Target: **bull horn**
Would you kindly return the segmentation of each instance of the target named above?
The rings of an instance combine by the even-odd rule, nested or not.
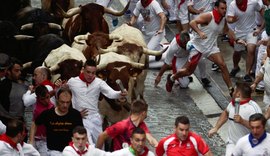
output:
[[[74,37],[75,44],[76,43],[81,44],[85,44],[79,40],[87,40],[88,39],[88,35],[90,35],[90,33],[88,33],[84,35],[78,35]]]
[[[123,40],[123,36],[115,34],[110,34],[109,37],[109,39],[118,41],[122,41]]]
[[[163,54],[168,48],[167,46],[166,48],[160,51],[152,50],[145,48],[143,48],[143,53],[150,55],[158,56]]]
[[[59,69],[59,68],[58,64],[57,64],[49,68],[49,69],[51,72],[52,73]]]
[[[118,50],[118,48],[116,47],[110,47],[112,48],[107,48],[105,49],[99,48],[99,51],[101,54],[111,52],[117,52]]]
[[[25,24],[21,26],[21,30],[23,30],[32,29],[33,25],[33,23],[27,23],[29,24]]]
[[[23,65],[23,69],[25,69],[31,67],[32,63],[32,61],[30,62],[24,63]]]
[[[113,14],[111,15],[117,16],[121,16],[128,10],[130,2],[130,0],[129,0],[127,4],[123,10],[119,12],[111,10],[111,9],[104,7],[104,13]]]
[[[144,69],[145,65],[141,63],[133,62],[129,62],[132,67],[135,68]]]
[[[34,37],[35,36],[23,35],[14,35],[14,38],[17,40],[22,40],[33,39]]]
[[[53,23],[48,23],[49,28],[54,29],[62,30],[62,28],[59,24]]]
[[[98,71],[102,70],[106,68],[107,64],[100,64],[98,65],[97,66],[97,71]]]
[[[57,2],[56,5],[57,6],[59,10],[61,15],[66,18],[69,18],[75,15],[80,13],[81,12],[81,8],[79,7],[73,8],[68,10],[68,12],[65,12],[62,8]]]

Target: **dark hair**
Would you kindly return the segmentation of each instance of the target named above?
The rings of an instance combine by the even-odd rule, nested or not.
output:
[[[180,116],[176,118],[175,121],[175,127],[177,127],[179,123],[184,124],[185,125],[190,124],[189,118],[185,116]]]
[[[142,128],[138,127],[136,127],[132,132],[131,136],[132,138],[134,134],[145,134],[145,132]]]
[[[88,59],[88,61],[87,59],[84,65],[84,67],[88,66],[92,66],[96,67],[96,61],[92,59]]]
[[[10,72],[16,63],[17,64],[21,66],[22,67],[23,66],[22,62],[18,59],[14,57],[10,57],[10,65],[8,69]]]
[[[259,113],[256,113],[252,115],[249,117],[249,122],[256,121],[261,121],[262,125],[265,127],[267,121],[263,114]]]
[[[190,36],[188,32],[186,31],[182,31],[180,34],[181,41],[186,41],[186,42],[190,40]]]
[[[217,7],[219,7],[220,3],[222,3],[226,4],[226,0],[218,0],[216,1],[214,6]]]
[[[147,103],[143,100],[136,100],[132,102],[131,107],[131,114],[136,114],[141,113],[148,110],[148,104],[145,104]]]
[[[60,94],[62,94],[64,92],[66,92],[70,94],[72,97],[72,93],[68,86],[61,86],[57,91],[55,95],[55,96],[58,101]]]
[[[45,97],[47,93],[48,94],[49,93],[48,89],[43,85],[38,85],[35,90],[35,93],[38,98],[43,97]]]
[[[10,137],[14,137],[18,134],[23,132],[25,128],[24,129],[24,125],[23,121],[16,119],[10,119],[7,124],[6,131],[6,135]]]
[[[78,133],[79,134],[87,134],[87,130],[82,126],[77,126],[73,129],[72,134]]]
[[[242,82],[238,81],[237,83],[236,81],[236,89],[240,91],[242,97],[245,98],[250,98],[252,93],[252,89],[250,88],[250,84],[246,82]]]

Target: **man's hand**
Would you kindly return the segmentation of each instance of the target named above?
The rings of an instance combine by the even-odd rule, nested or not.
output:
[[[208,137],[210,137],[210,138],[215,134],[216,134],[218,130],[216,130],[218,129],[214,127],[213,129],[212,127],[212,129],[208,131]]]
[[[124,91],[119,94],[123,97],[124,97],[128,95],[128,93],[126,89],[124,89]]]
[[[234,41],[238,44],[244,44],[242,45],[247,46],[246,40],[245,42],[243,39],[237,39]]]
[[[84,118],[88,115],[88,111],[85,107],[84,109],[80,111],[81,117]]]
[[[159,34],[163,33],[163,30],[158,30],[157,32],[156,30],[155,36]]]
[[[256,88],[257,84],[255,83],[253,83],[250,87],[252,90],[254,92]]]
[[[238,123],[242,123],[242,119],[243,120],[241,116],[239,115],[234,115],[234,122]]]
[[[159,75],[158,74],[155,80],[155,87],[157,87],[161,80],[161,76]]]
[[[35,87],[33,85],[29,85],[28,90],[32,93],[36,92],[35,91]]]
[[[206,39],[207,37],[207,36],[204,32],[200,32],[199,35],[201,39]]]

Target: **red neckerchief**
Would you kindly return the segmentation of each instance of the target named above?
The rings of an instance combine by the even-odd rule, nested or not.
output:
[[[93,82],[95,78],[92,80],[90,81],[92,82],[87,82],[85,78],[83,73],[80,73],[79,78],[84,82],[88,85],[87,86]]]
[[[176,34],[175,38],[176,36],[176,41],[179,46],[181,47],[181,43],[180,34]]]
[[[244,12],[246,11],[247,7],[248,0],[242,0],[242,2],[240,4],[236,3],[236,4],[239,9],[240,10]]]
[[[218,10],[214,8],[212,11],[215,23],[218,24],[220,23],[223,18],[223,16],[217,11]]]
[[[185,1],[186,0],[181,0],[179,4],[178,5],[178,9],[180,9],[180,7]]]
[[[240,105],[246,104],[247,103],[251,100],[253,99],[249,98],[248,99],[240,101]],[[232,101],[231,101],[233,106],[235,106],[235,100],[233,98]]]
[[[9,138],[6,134],[2,134],[4,135],[0,135],[0,140],[5,142],[9,144],[10,146],[18,151],[19,151],[17,147],[17,143],[16,143]]]
[[[78,150],[74,147],[74,143],[72,142],[70,142],[69,145],[70,146],[75,150],[77,154],[81,156],[87,152],[88,150],[89,145],[87,143],[86,145],[86,149],[83,151],[82,152]]]
[[[50,87],[54,88],[54,84],[50,81],[48,80],[43,81],[40,85],[45,85],[43,86],[47,85],[52,86]]]
[[[146,0],[146,2],[143,0],[141,0],[141,3],[144,8],[145,8],[154,0]]]

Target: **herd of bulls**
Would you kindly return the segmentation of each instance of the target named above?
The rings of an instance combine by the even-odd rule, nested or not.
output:
[[[144,87],[144,82],[146,78],[146,69],[148,66],[148,55],[153,55],[157,56],[162,54],[162,51],[155,51],[147,49],[143,36],[140,30],[125,24],[115,29],[113,32],[109,33],[109,28],[107,23],[103,17],[105,13],[117,16],[122,16],[129,7],[129,2],[122,11],[114,11],[94,3],[89,3],[78,7],[74,7],[74,0],[41,0],[42,8],[32,8],[29,0],[3,0],[0,9],[0,52],[19,59],[24,63],[24,70],[30,73],[37,67],[42,65],[48,67],[51,71],[55,79],[59,78],[66,80],[79,74],[84,62],[88,59],[95,59],[98,63],[98,67],[97,76],[103,79],[115,90],[121,90],[116,83],[116,79],[120,79],[128,92],[127,100],[124,103],[117,100],[112,100],[105,97],[100,98],[100,107],[101,113],[106,115],[111,122],[119,121],[128,115],[129,107],[130,103],[136,98],[136,95],[143,95]]]

